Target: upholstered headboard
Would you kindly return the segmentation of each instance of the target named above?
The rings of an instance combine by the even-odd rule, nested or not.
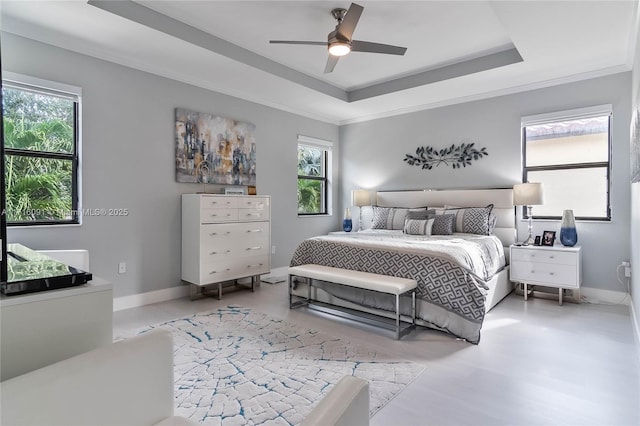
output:
[[[484,207],[489,204],[494,204],[493,210],[497,219],[493,234],[499,238],[506,247],[516,242],[516,222],[512,188],[506,189],[477,189],[455,190],[420,190],[398,191],[384,191],[376,192],[375,205],[383,207],[397,207],[412,208],[428,206],[430,208],[444,207],[446,205],[460,207]],[[363,221],[369,219],[363,216]]]

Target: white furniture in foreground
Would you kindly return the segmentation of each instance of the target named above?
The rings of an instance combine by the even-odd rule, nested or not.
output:
[[[222,297],[222,284],[226,281],[236,281],[241,278],[250,278],[252,291],[261,274],[269,273],[271,268],[270,215],[270,196],[245,196],[198,194],[182,194],[182,280],[190,283],[192,299],[204,293],[206,287],[217,283],[218,299]]]
[[[0,416],[0,423],[4,425],[110,425],[197,425],[187,419],[173,417],[174,404],[173,397],[173,340],[169,331],[157,330],[127,340],[107,345],[0,383],[2,410]]]
[[[582,282],[582,267],[581,246],[572,247],[556,246],[521,246],[511,245],[510,249],[511,269],[511,281],[523,283],[524,299],[528,299],[528,285],[537,285],[558,288],[559,304],[562,305],[563,299],[563,289],[569,289],[577,291],[579,302],[580,298],[580,286]]]
[[[186,418],[174,416],[174,394],[173,340],[170,331],[157,329],[129,339],[104,346],[0,383],[0,424],[13,426],[30,425],[67,426],[82,425],[107,426],[130,425],[143,425],[186,426],[199,424]],[[366,380],[346,375],[329,392],[308,415],[302,424],[308,426],[357,426],[369,424],[369,386]]]
[[[113,316],[113,299],[112,284],[94,276],[92,281],[80,286],[12,296],[0,295],[0,380],[5,380],[87,351],[112,342]]]
[[[365,426],[369,424],[369,385],[366,380],[352,376],[345,376],[336,384],[324,398],[320,401],[303,421],[300,426]]]

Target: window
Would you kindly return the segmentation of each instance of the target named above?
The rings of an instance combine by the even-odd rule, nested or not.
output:
[[[298,215],[308,215],[329,214],[329,209],[328,204],[330,187],[329,180],[330,172],[329,174],[332,143],[330,142],[298,135],[298,183],[297,188],[298,210]]]
[[[78,149],[80,89],[56,83],[4,73],[2,104],[5,150],[5,184],[7,224],[12,225],[72,224],[79,223],[78,208]]]
[[[523,182],[542,182],[544,190],[544,205],[536,206],[534,218],[543,219],[560,219],[564,209],[572,209],[576,218],[584,220],[611,220],[609,189],[610,185],[610,135],[611,105],[602,106],[523,118],[522,124],[524,167]]]

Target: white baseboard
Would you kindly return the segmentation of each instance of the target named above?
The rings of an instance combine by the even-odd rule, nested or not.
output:
[[[581,298],[583,302],[598,304],[613,304],[630,305],[630,297],[628,293],[624,292],[615,291],[599,289],[588,287],[580,287]]]
[[[189,285],[180,285],[182,286],[173,287],[161,290],[114,298],[113,307],[114,312],[126,309],[132,308],[179,298],[189,296]]]
[[[284,267],[275,268],[271,269],[270,273],[263,276],[263,277],[267,278],[272,277],[277,277],[288,276],[288,267],[286,266]]]
[[[113,310],[114,312],[122,310],[170,300],[189,296],[190,292],[189,285],[180,285],[182,286],[173,287],[161,290],[114,298],[113,305]],[[273,268],[270,273],[263,276],[265,277],[276,277],[288,275],[288,267]]]

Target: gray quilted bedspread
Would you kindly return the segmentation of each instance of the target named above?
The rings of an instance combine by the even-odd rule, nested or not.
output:
[[[458,234],[453,236],[423,237],[404,236],[400,239],[397,232],[390,232],[386,235],[359,233],[354,237],[328,236],[315,237],[303,241],[292,255],[291,266],[317,264],[341,268],[415,279],[418,284],[416,296],[419,302],[417,315],[427,325],[450,333],[474,343],[479,343],[481,328],[485,313],[486,282],[505,266],[504,250],[499,239],[493,236]],[[366,306],[390,311],[394,310],[393,300],[388,296],[342,286],[323,285],[324,289],[337,297]],[[409,305],[405,304],[402,310],[408,312]]]

